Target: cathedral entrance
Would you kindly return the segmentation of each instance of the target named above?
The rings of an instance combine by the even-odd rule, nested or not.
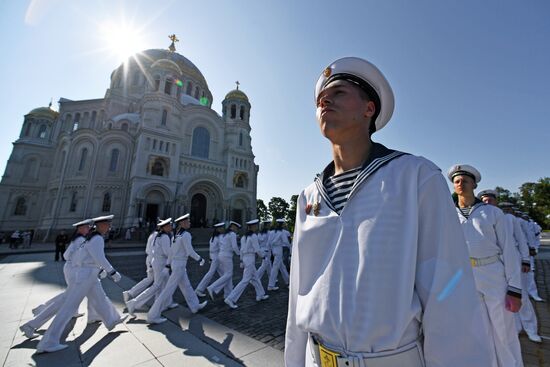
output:
[[[207,218],[206,219],[207,200],[205,196],[200,193],[196,193],[198,194],[193,195],[191,202],[191,214],[190,212],[191,219],[191,223],[192,227],[205,227]]]
[[[147,204],[146,208],[145,217],[146,223],[148,222],[150,227],[152,225],[150,224],[156,225],[159,212],[159,205],[157,204]]]

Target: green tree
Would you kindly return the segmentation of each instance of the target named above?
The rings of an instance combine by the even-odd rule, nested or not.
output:
[[[292,195],[291,199],[290,200],[290,208],[286,216],[287,223],[288,229],[292,234],[294,231],[296,217],[297,205],[298,195]]]
[[[539,223],[539,225],[545,229],[550,228],[550,219],[546,217],[550,215],[550,177],[545,177],[534,183],[530,182],[524,183],[520,188],[519,201],[518,201],[521,210],[527,212],[532,219]]]
[[[517,204],[518,198],[518,194],[512,193],[508,190],[502,187],[498,186],[494,189],[497,193],[497,197],[499,202],[509,202],[515,205]]]
[[[282,218],[286,218],[289,207],[289,205],[283,198],[277,197],[272,197],[268,205],[270,215],[271,214],[272,219]]]
[[[257,199],[257,211],[258,219],[261,219],[259,220],[264,221],[268,219],[269,218],[269,214],[268,209],[262,199]]]

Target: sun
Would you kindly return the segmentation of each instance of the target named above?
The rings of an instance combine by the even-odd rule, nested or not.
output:
[[[123,62],[136,53],[141,52],[144,48],[144,39],[140,29],[130,24],[127,24],[123,22],[114,22],[110,21],[100,24],[99,28],[104,48],[108,52],[112,54],[116,58],[118,62]]]

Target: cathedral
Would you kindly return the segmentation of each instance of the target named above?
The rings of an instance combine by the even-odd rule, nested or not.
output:
[[[122,230],[132,227],[154,225],[158,218],[176,217],[189,211],[194,227],[209,225],[216,221],[231,220],[242,223],[256,216],[257,177],[259,166],[255,164],[250,135],[250,101],[238,86],[226,95],[222,102],[222,117],[211,108],[213,98],[203,74],[190,60],[176,52],[173,42],[169,50],[151,49],[135,55],[112,72],[109,86],[103,98],[84,100],[59,99],[59,112],[47,107],[36,108],[25,115],[19,138],[13,144],[13,149],[0,184],[0,231],[34,230],[38,239],[50,240],[60,229],[70,229],[72,223],[83,219],[111,213],[115,215],[113,227]]]

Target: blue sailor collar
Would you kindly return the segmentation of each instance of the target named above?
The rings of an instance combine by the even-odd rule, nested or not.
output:
[[[372,147],[366,160],[361,167],[361,171],[358,175],[348,197],[348,201],[360,185],[373,173],[394,159],[400,156],[410,154],[390,149],[379,143],[372,142]],[[334,161],[331,161],[320,174],[317,175],[314,181],[320,194],[332,211],[336,212],[325,189],[323,182],[329,177],[334,175],[335,168],[334,165]]]

